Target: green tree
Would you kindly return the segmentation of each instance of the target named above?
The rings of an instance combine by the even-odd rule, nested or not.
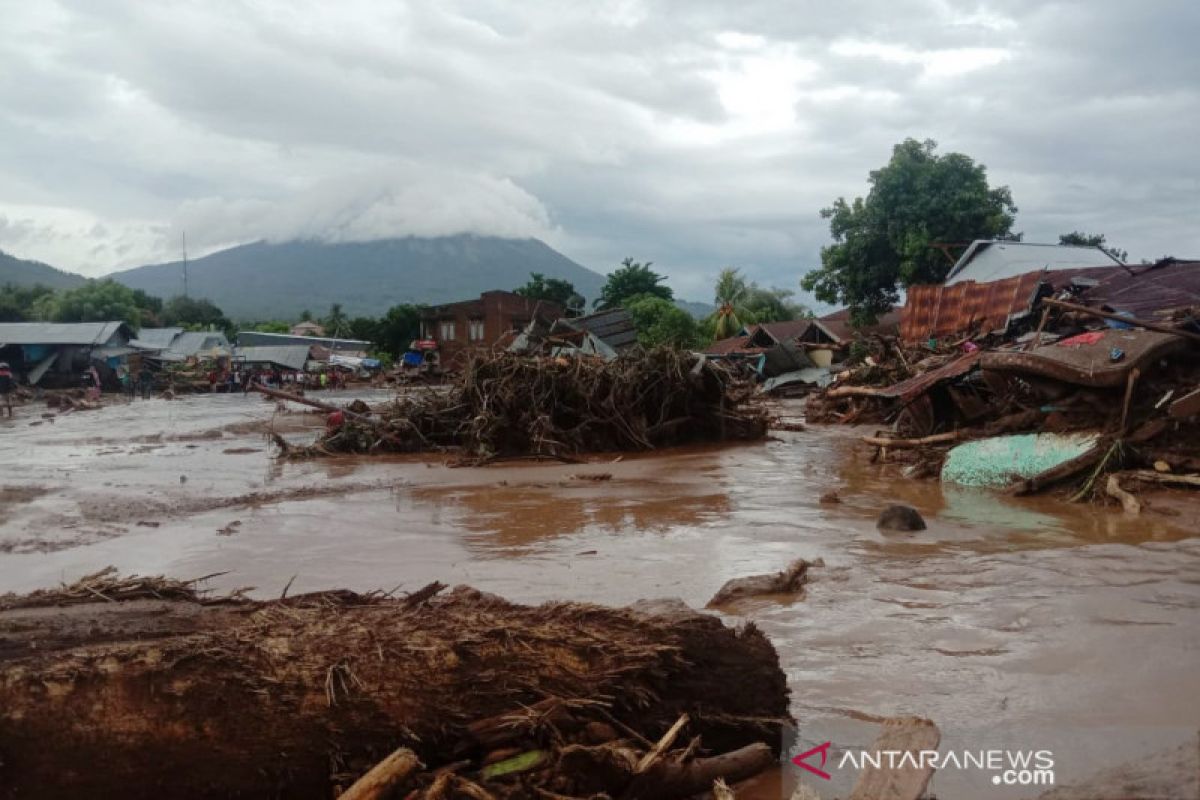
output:
[[[380,333],[380,320],[375,318],[367,317],[356,317],[349,320],[346,326],[347,332],[350,338],[362,340],[378,345]]]
[[[600,295],[594,302],[595,307],[600,310],[621,306],[629,298],[644,295],[652,295],[668,301],[673,300],[673,291],[667,286],[660,284],[666,277],[650,270],[652,262],[640,263],[627,258],[622,261],[622,266],[609,275]]]
[[[758,323],[774,322],[815,317],[814,312],[806,306],[793,300],[795,294],[794,290],[777,288],[763,288],[751,283],[744,303],[748,317]]]
[[[34,315],[35,306],[45,297],[54,296],[54,290],[42,285],[22,286],[9,283],[0,288],[0,322],[11,322],[30,321],[36,319]]]
[[[943,282],[951,264],[932,244],[1009,236],[1017,211],[1008,187],[989,187],[985,166],[960,153],[935,154],[936,142],[907,139],[895,147],[888,165],[870,173],[868,195],[849,202],[840,197],[820,214],[829,221],[833,243],[821,250],[821,267],[805,275],[801,285],[826,303],[850,305],[854,324],[869,324],[898,301],[898,286]]]
[[[290,332],[291,328],[291,324],[285,321],[274,320],[272,321],[261,321],[250,324],[246,329],[257,332],[286,334]]]
[[[60,322],[105,321],[122,320],[136,328],[146,324],[157,324],[155,306],[161,309],[161,300],[133,290],[110,279],[90,281],[76,288],[41,297],[34,306],[37,318]]]
[[[300,317],[300,322],[309,322],[313,321],[313,315],[311,311],[306,309],[301,312]]]
[[[394,357],[408,349],[412,341],[420,337],[420,318],[423,307],[411,304],[401,304],[391,307],[378,322],[377,337],[372,340],[380,350]]]
[[[690,349],[698,346],[700,338],[698,324],[691,314],[675,305],[673,301],[653,294],[645,294],[626,298],[623,305],[629,312],[633,319],[638,331],[638,342],[645,347],[651,347],[663,345],[681,349]]]
[[[746,302],[749,297],[750,287],[736,268],[727,268],[720,271],[714,293],[714,300],[717,307],[712,317],[711,334],[714,339],[723,339],[735,335],[750,320]]]
[[[1092,246],[1100,248],[1122,262],[1126,262],[1129,254],[1126,250],[1106,246],[1106,238],[1104,234],[1088,234],[1078,231],[1072,231],[1071,233],[1061,234],[1059,240],[1059,245],[1082,246]]]
[[[170,298],[162,307],[161,318],[164,325],[201,329],[214,328],[229,332],[232,328],[232,324],[219,307],[207,299],[199,299],[181,295]]]
[[[551,301],[560,304],[571,314],[578,314],[584,306],[585,300],[576,290],[571,282],[556,278],[546,278],[543,273],[531,273],[531,280],[524,285],[514,290],[515,293],[530,299]]]
[[[346,332],[349,320],[345,314],[340,303],[333,303],[327,316],[322,320],[322,324],[326,331],[327,335],[334,337],[341,337]]]

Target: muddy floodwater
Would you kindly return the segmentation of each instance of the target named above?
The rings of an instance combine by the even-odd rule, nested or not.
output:
[[[258,598],[328,588],[409,590],[432,580],[468,584],[524,603],[564,598],[620,605],[643,598],[678,597],[700,608],[728,578],[778,570],[794,558],[824,559],[802,598],[757,599],[725,610],[728,621],[751,620],[768,634],[781,654],[803,743],[868,746],[882,717],[909,713],[932,718],[943,731],[942,749],[1051,749],[1057,783],[1194,738],[1200,716],[1200,505],[1153,500],[1141,518],[1048,497],[1019,500],[898,477],[894,469],[873,465],[855,430],[815,427],[747,446],[687,449],[648,456],[598,457],[585,465],[504,465],[456,469],[438,459],[350,458],[277,462],[261,432],[266,422],[291,441],[307,444],[324,423],[321,416],[277,407],[255,396],[198,396],[170,402],[152,400],[42,420],[40,407],[19,407],[15,421],[0,420],[0,592],[44,588],[113,565],[123,572],[188,578],[221,572],[206,584],[217,591],[251,586]],[[1041,790],[994,787],[983,773],[942,770],[931,785],[939,797],[1029,797]],[[928,531],[882,535],[873,525],[880,507],[892,502],[910,502],[927,517]],[[822,505],[820,496],[836,489],[842,502]],[[779,796],[764,780],[760,797]]]

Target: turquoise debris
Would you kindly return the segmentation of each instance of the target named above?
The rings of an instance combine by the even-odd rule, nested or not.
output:
[[[1092,434],[1061,434],[1044,433],[1012,435],[968,442],[954,447],[948,454],[941,473],[941,481],[965,486],[988,487],[1006,486],[1018,480],[1032,477],[1083,454],[1096,445],[1099,436]]]

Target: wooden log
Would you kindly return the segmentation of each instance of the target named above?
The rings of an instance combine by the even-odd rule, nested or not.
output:
[[[1074,476],[1097,464],[1103,459],[1111,444],[1109,440],[1102,440],[1086,452],[1030,478],[1019,481],[1011,486],[1007,491],[1016,496],[1023,496],[1037,493]]]
[[[875,387],[850,385],[850,386],[835,387],[826,391],[824,396],[831,398],[854,397],[877,397],[881,395],[881,389]]]
[[[1185,419],[1200,414],[1200,389],[1196,389],[1188,394],[1175,400],[1170,404],[1168,412],[1170,416],[1179,419]]]
[[[1052,299],[1043,299],[1042,304],[1103,319],[1113,320],[1134,326],[1161,333],[1178,336],[1200,345],[1200,335],[1184,330],[1142,320],[1071,303]]]
[[[361,777],[340,796],[338,800],[384,800],[410,776],[423,767],[414,752],[403,747],[396,750]]]
[[[688,715],[683,714],[654,746],[651,750],[646,753],[634,768],[635,775],[644,773],[654,764],[661,759],[663,755],[671,746],[689,720]]]
[[[879,447],[903,449],[919,448],[931,445],[950,443],[960,440],[963,435],[961,431],[951,431],[919,438],[894,438],[870,436],[861,438],[864,443]]]
[[[936,751],[940,742],[940,732],[935,724],[926,718],[905,717],[886,720],[882,731],[871,748],[871,752],[894,751],[911,754],[918,763],[917,767],[907,766],[889,768],[886,764],[879,768],[869,767],[863,769],[850,796],[850,800],[918,800],[923,794],[934,771],[931,765],[921,765],[920,753],[924,751]]]
[[[1191,475],[1167,473],[1162,473],[1151,470],[1134,470],[1120,474],[1140,481],[1165,485],[1200,487],[1200,475]]]
[[[1125,512],[1133,515],[1140,514],[1141,510],[1141,505],[1136,497],[1121,487],[1118,475],[1112,473],[1108,478],[1106,485],[1106,494],[1111,497],[1118,500],[1122,505]]]

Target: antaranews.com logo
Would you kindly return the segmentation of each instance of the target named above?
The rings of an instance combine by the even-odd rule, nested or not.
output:
[[[1013,750],[1001,749],[979,750],[924,750],[846,749],[834,760],[830,754],[833,742],[827,741],[791,758],[794,765],[824,780],[831,780],[832,776],[826,767],[858,773],[868,769],[929,771],[972,770],[991,772],[991,783],[998,786],[1049,786],[1054,784],[1054,756],[1051,750]]]

